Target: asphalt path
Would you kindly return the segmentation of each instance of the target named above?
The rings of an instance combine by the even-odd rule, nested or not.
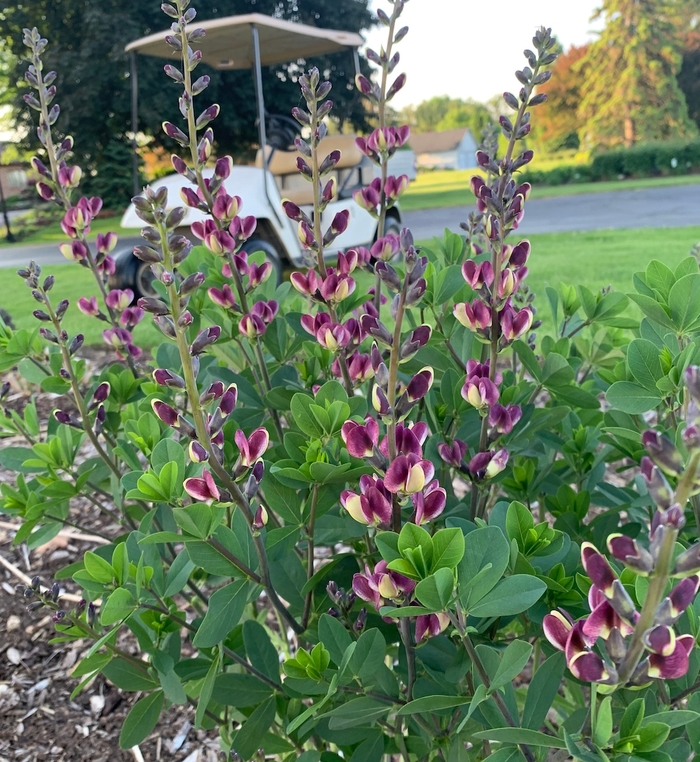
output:
[[[526,213],[518,232],[524,234],[598,230],[607,229],[657,227],[679,227],[700,224],[700,185],[686,185],[634,190],[625,190],[529,200],[526,205]],[[415,240],[421,240],[441,235],[444,229],[458,230],[459,223],[466,220],[473,207],[451,207],[405,212],[404,223],[412,230]],[[0,246],[0,267],[22,267],[32,260],[40,264],[50,264],[64,262],[57,243],[31,246]],[[120,239],[119,245],[136,246],[141,240],[135,236]]]

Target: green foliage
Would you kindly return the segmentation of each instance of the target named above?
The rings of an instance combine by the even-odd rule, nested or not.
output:
[[[677,4],[661,0],[605,0],[595,16],[604,18],[605,26],[598,39],[591,43],[582,62],[584,76],[581,88],[579,115],[582,121],[581,137],[590,146],[632,145],[636,143],[693,136],[696,132],[695,125],[689,120],[687,105],[676,78],[681,63],[680,42],[675,16]]]

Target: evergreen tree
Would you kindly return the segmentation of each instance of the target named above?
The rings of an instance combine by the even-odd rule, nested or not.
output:
[[[159,0],[33,0],[5,6],[0,14],[0,41],[15,67],[10,76],[10,93],[18,126],[30,127],[34,116],[22,102],[26,50],[22,44],[22,28],[36,26],[50,42],[45,55],[46,69],[56,69],[59,75],[57,83],[62,114],[58,126],[63,132],[77,136],[76,159],[93,180],[106,173],[105,162],[114,162],[110,154],[115,145],[127,145],[131,121],[129,56],[123,50],[130,41],[169,27],[169,19],[161,12]],[[368,0],[219,0],[215,3],[203,0],[194,4],[201,20],[255,12],[316,26],[357,32],[373,24]],[[250,159],[257,144],[256,111],[253,78],[251,71],[218,71],[201,64],[197,74],[210,74],[209,102],[217,102],[223,108],[215,126],[219,152]],[[162,134],[161,124],[165,119],[178,123],[177,88],[163,73],[163,60],[139,56],[138,61],[140,130],[171,151],[178,148]],[[354,59],[351,51],[309,60],[306,65],[315,65],[333,80],[334,117],[359,129],[368,126],[363,99],[354,86]],[[267,112],[288,115],[299,99],[297,65],[267,67],[262,73]],[[131,193],[130,164],[128,172],[120,174],[124,195]],[[28,129],[28,146],[38,147],[34,129]],[[369,65],[362,59],[363,70],[369,74]],[[114,178],[105,178],[113,188]]]
[[[603,0],[603,4],[592,19],[605,18],[605,27],[598,39],[591,44],[582,62],[585,73],[581,83],[582,100],[579,110],[582,140],[589,146],[633,145],[638,142],[669,139],[692,135],[697,130],[689,118],[684,97],[676,78],[681,65],[681,44],[678,27],[678,3],[670,0]]]
[[[534,138],[549,151],[557,151],[563,149],[576,149],[580,146],[578,133],[579,125],[577,113],[581,100],[580,90],[582,79],[579,62],[586,54],[588,46],[572,46],[569,50],[561,54],[552,68],[552,78],[546,88],[548,99],[538,108],[537,119],[532,132]]]

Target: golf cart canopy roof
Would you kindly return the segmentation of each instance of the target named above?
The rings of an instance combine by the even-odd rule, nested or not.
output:
[[[254,68],[255,56],[252,29],[257,28],[260,41],[260,62],[262,66],[278,64],[359,47],[364,44],[363,38],[355,33],[321,28],[271,17],[263,14],[253,13],[203,21],[197,25],[207,32],[201,48],[203,54],[202,61],[215,69],[226,70]],[[165,37],[173,32],[165,30],[129,43],[125,51],[150,56],[171,59],[179,55],[166,44]]]

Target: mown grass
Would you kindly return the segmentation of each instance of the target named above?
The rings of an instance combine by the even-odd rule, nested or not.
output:
[[[528,283],[538,296],[537,305],[546,327],[551,327],[544,291],[547,285],[556,286],[562,282],[573,285],[582,284],[595,291],[607,286],[626,292],[632,291],[632,274],[645,268],[650,260],[658,259],[673,267],[687,256],[692,246],[700,240],[700,226],[678,228],[660,228],[541,234],[529,236],[533,246]],[[56,284],[52,293],[55,299],[67,298],[72,302],[64,323],[69,333],[84,332],[87,344],[100,344],[104,324],[82,315],[74,305],[80,296],[98,294],[89,271],[74,264],[45,266],[43,273],[56,275]],[[0,306],[9,311],[18,327],[37,328],[37,323],[31,314],[37,306],[29,291],[11,269],[0,269]],[[148,316],[135,331],[136,341],[143,347],[151,347],[161,342],[161,335]]]
[[[469,186],[469,180],[475,174],[473,170],[452,171],[447,170],[421,174],[409,187],[401,199],[402,210],[409,211],[433,208],[463,206],[474,203],[474,197]],[[557,186],[540,186],[533,189],[531,198],[555,197],[624,190],[632,190],[681,185],[692,185],[700,183],[700,175],[687,175],[674,177],[650,178],[590,183],[580,183]]]
[[[58,244],[66,242],[66,236],[61,229],[59,222],[55,222],[39,229],[35,232],[14,243],[7,243],[3,238],[0,251],[30,246],[54,243]],[[99,218],[92,223],[89,238],[94,241],[98,233],[116,232],[120,236],[137,236],[139,233],[138,229],[125,229],[120,226],[121,215]],[[4,224],[0,223],[1,230],[4,235],[5,229]]]

